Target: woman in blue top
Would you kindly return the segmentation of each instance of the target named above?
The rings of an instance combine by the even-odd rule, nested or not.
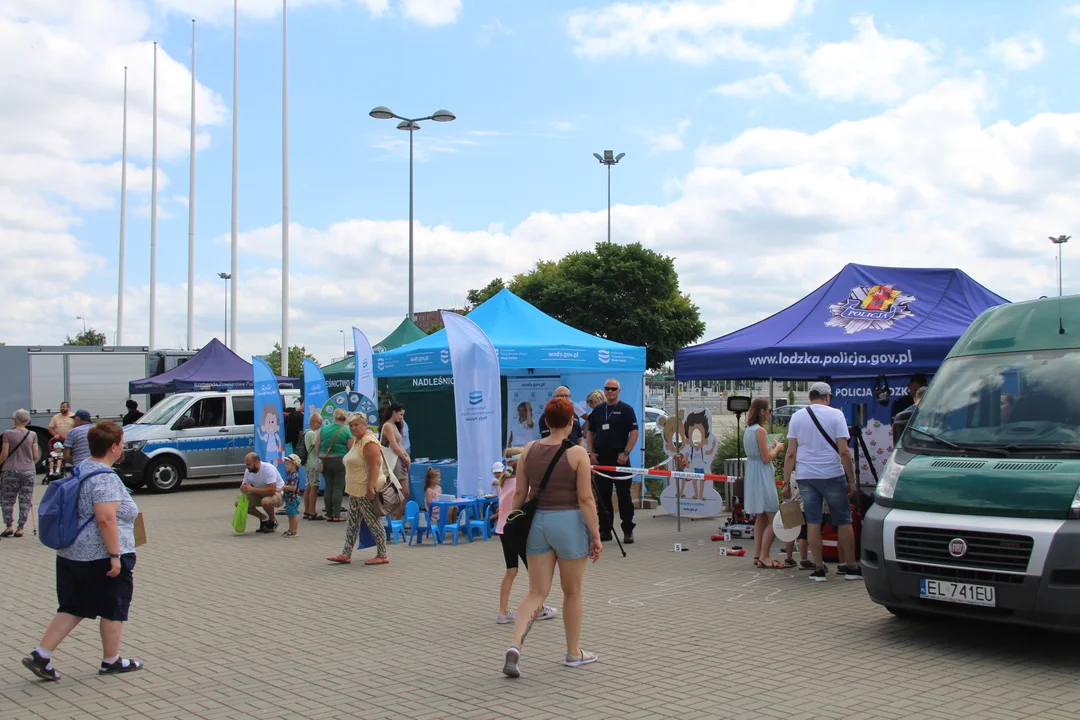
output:
[[[770,402],[767,398],[754,398],[748,414],[748,426],[744,432],[743,441],[746,457],[744,480],[745,512],[756,515],[754,537],[755,545],[754,562],[757,567],[768,568],[783,568],[783,563],[769,556],[774,535],[772,528],[773,516],[779,509],[779,504],[773,462],[784,448],[783,443],[777,442],[770,451],[768,443],[768,434],[763,424],[767,423],[772,413]]]
[[[88,434],[88,443],[91,456],[78,465],[79,475],[85,478],[80,489],[77,518],[81,530],[73,544],[57,551],[56,568],[57,612],[36,649],[23,659],[23,665],[40,678],[56,682],[61,677],[52,666],[51,654],[82,620],[99,618],[103,653],[98,673],[103,675],[132,672],[144,667],[140,661],[119,657],[123,623],[127,620],[133,592],[133,569],[135,565],[135,547],[134,526],[139,511],[121,480],[110,468],[123,456],[123,431],[117,423],[103,420],[93,425]]]

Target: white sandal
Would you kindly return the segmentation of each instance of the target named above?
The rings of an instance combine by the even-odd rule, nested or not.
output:
[[[581,657],[577,658],[571,654],[567,654],[563,662],[564,665],[570,667],[579,667],[596,662],[599,658],[597,654],[584,651],[581,651]]]

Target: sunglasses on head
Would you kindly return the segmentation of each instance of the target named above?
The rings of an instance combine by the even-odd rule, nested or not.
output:
[[[610,392],[615,392],[620,390],[620,388],[616,387],[605,387],[604,390]]]

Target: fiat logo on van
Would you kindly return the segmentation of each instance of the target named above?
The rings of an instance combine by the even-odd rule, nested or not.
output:
[[[950,555],[956,558],[961,558],[967,553],[968,545],[964,539],[960,538],[955,538],[950,541],[949,546],[949,551]]]

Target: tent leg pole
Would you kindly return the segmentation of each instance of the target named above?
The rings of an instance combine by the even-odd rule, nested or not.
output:
[[[774,394],[774,379],[770,377],[769,380],[769,396],[770,408],[774,407],[775,403]],[[769,427],[769,432],[770,434],[774,432],[773,427],[773,420],[770,414]]]
[[[678,382],[676,379],[675,386],[675,413],[674,417],[676,424],[675,443],[676,455],[671,462],[674,470],[678,470],[678,459],[682,445],[682,435],[679,418],[679,403],[680,395]],[[675,484],[676,493],[677,517],[677,532],[681,532],[681,492],[677,481]],[[671,480],[676,480],[672,477]]]

